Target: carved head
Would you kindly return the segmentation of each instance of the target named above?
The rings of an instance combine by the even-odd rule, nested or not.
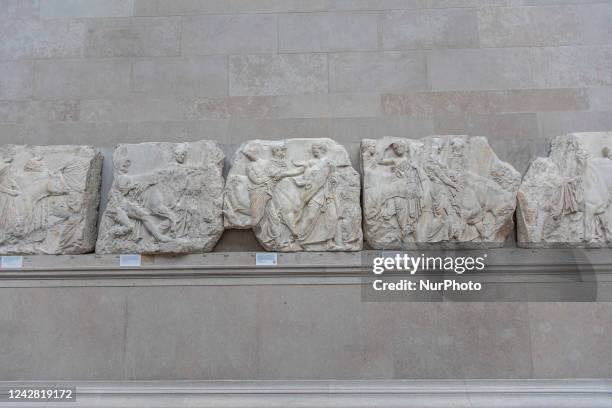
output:
[[[277,159],[281,160],[285,159],[287,150],[286,146],[282,145],[283,146],[274,146],[272,149],[272,156]]]
[[[311,149],[313,157],[318,158],[322,156],[327,152],[327,148],[323,144],[319,143],[314,143]]]
[[[259,156],[259,152],[256,148],[255,146],[248,146],[242,150],[242,154],[246,157],[251,161],[255,161],[258,160]]]
[[[188,150],[187,145],[186,143],[180,143],[175,146],[173,152],[175,160],[179,163],[182,164],[184,163],[187,155]]]
[[[125,174],[128,172],[131,165],[131,161],[129,158],[125,157],[126,158],[123,158],[119,165],[119,166],[118,170],[120,174]]]
[[[457,138],[453,138],[450,143],[452,152],[457,155],[462,153],[465,144],[464,140]]]
[[[409,152],[408,146],[406,144],[399,142],[395,142],[390,145],[390,146],[394,152],[397,156],[402,156],[407,152]]]

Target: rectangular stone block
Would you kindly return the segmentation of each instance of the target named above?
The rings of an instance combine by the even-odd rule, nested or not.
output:
[[[160,58],[152,59],[141,59],[134,61],[133,71],[134,93],[152,96],[166,97],[169,95],[189,97],[215,95],[227,95],[228,91],[227,66],[227,56],[206,56],[204,57]]]
[[[542,112],[538,113],[538,120],[540,127],[542,136],[549,138],[572,132],[602,132],[612,130],[612,110],[607,111],[587,112]]]
[[[52,60],[36,61],[34,95],[37,98],[113,98],[128,95],[130,91],[130,84],[131,64],[129,60],[94,60]]]
[[[431,118],[389,117],[383,118],[334,118],[329,120],[329,137],[344,144],[353,143],[358,147],[360,140],[377,135],[408,135],[415,138],[427,136],[434,133],[433,121]]]
[[[475,9],[461,9],[397,10],[385,12],[382,19],[382,44],[384,49],[389,50],[443,48],[469,48],[478,46],[478,23]]]
[[[326,10],[326,0],[234,0],[230,1],[226,0],[175,0],[171,1],[161,0],[157,0],[157,9],[159,15],[186,15],[209,14],[238,13],[297,12]]]
[[[134,0],[134,16],[154,16],[158,15],[158,11],[157,0]],[[173,3],[175,2],[170,2]]]
[[[6,329],[0,332],[0,353],[4,355],[0,370],[1,380],[25,380],[29,379],[62,380],[69,378],[78,378],[84,380],[123,379],[126,326],[126,288],[96,287],[3,288],[0,298],[0,325]],[[50,354],[55,356],[49,361]]]
[[[0,62],[0,99],[6,100],[15,99],[24,99],[32,97],[34,77],[34,67],[32,62]]]
[[[125,374],[127,380],[210,379],[222,379],[245,380],[258,378],[258,353],[259,337],[257,287],[217,286],[166,287],[135,288],[131,291],[127,305],[130,310],[128,317],[130,329],[127,334],[125,347],[126,351]],[[227,324],[227,317],[241,322],[237,325]],[[208,311],[200,313],[185,313],[186,310]],[[206,363],[193,365],[194,360]],[[167,303],[159,299],[173,299]],[[142,347],[143,342],[149,346]]]
[[[243,95],[279,95],[328,92],[328,67],[327,54],[283,54],[281,55],[256,55],[230,56],[229,65],[229,83],[230,95],[234,96]]]
[[[71,19],[59,20],[45,20],[23,19],[21,20],[0,20],[0,36],[3,40],[0,44],[0,59],[7,60],[42,58],[82,57],[86,31],[86,27],[83,21]]]
[[[133,15],[133,0],[44,0],[40,2],[40,17],[45,18],[89,17],[127,17]]]
[[[498,49],[473,49],[451,50],[438,50],[429,52],[429,70],[432,89],[437,90],[494,89],[533,88],[533,80],[530,50],[526,48],[500,48]]]
[[[378,45],[378,15],[374,13],[367,13],[332,12],[328,13],[300,13],[280,14],[279,19],[279,52],[317,52],[340,51],[376,50]]]
[[[180,32],[181,22],[179,17],[149,18],[112,18],[87,20],[87,33],[84,52],[87,57],[132,57],[155,56],[175,56],[180,54]]]
[[[609,44],[612,33],[612,28],[609,23],[612,18],[612,4],[586,4],[581,6],[575,5],[539,7],[487,7],[478,9],[478,17],[481,45],[488,47],[545,46],[556,46],[598,44]]]
[[[342,94],[328,94],[306,95],[279,96],[278,104],[278,116],[282,118],[317,118],[346,117],[379,117],[381,113],[381,102],[379,94],[369,93],[361,93],[357,94],[347,93]]]
[[[17,100],[15,101],[0,101],[0,123],[12,123],[17,124],[37,122],[74,122],[80,120],[80,102],[76,100],[45,100],[41,101],[35,100]]]
[[[258,119],[273,118],[277,117],[278,103],[277,99],[273,97],[251,96],[232,96],[228,97],[199,98],[190,100],[184,100],[180,101],[182,114],[186,120],[232,119]]]
[[[330,92],[391,92],[401,90],[428,89],[426,53],[418,51],[410,52],[374,52],[352,53],[330,53],[329,70]]]
[[[179,101],[174,99],[162,99],[146,97],[132,97],[134,98],[116,99],[107,99],[81,100],[80,122],[120,122],[143,121],[168,120],[183,120],[182,109]]]
[[[601,360],[601,356],[606,354],[609,344],[609,339],[612,334],[612,310],[609,303],[529,303],[529,309],[531,348],[533,367],[533,376],[537,378],[567,378],[571,377],[598,378],[609,378],[612,374],[612,365]],[[574,334],[580,332],[580,337]]]
[[[96,241],[98,206],[99,205],[102,162],[102,155],[89,146],[65,145],[42,146],[0,145],[2,190],[0,213],[0,254],[78,254],[92,252]]]
[[[224,136],[227,141],[232,144],[239,145],[244,142],[254,139],[279,140],[289,135],[299,138],[322,138],[329,137],[329,124],[327,119],[315,118],[290,118],[286,119],[259,119],[255,120],[247,119],[235,119],[228,122]]]
[[[229,121],[225,120],[215,120],[197,121],[160,121],[130,122],[126,124],[126,133],[123,137],[123,141],[128,140],[133,143],[146,142],[171,142],[175,143],[184,142],[193,142],[203,138],[214,140],[218,140],[229,141],[230,135],[228,131]]]
[[[36,122],[23,125],[23,130],[19,134],[18,143],[29,144],[50,145],[59,143],[72,144],[85,144],[101,148],[105,148],[116,144],[126,140],[128,127],[126,123],[117,122],[84,123],[82,122]]]
[[[39,0],[0,0],[0,19],[21,19],[34,18],[38,17],[39,4]]]
[[[595,88],[592,88],[588,90],[590,105],[590,109],[596,111],[612,111],[612,87],[599,87]]]
[[[526,90],[498,90],[427,92],[416,92],[401,94],[382,94],[382,107],[384,115],[391,116],[430,117],[434,115],[459,114],[469,115],[473,114],[553,111],[562,111],[585,110],[589,109],[589,95],[585,89],[554,89]]]
[[[264,53],[274,53],[278,50],[277,37],[277,16],[269,14],[243,14],[239,15],[216,15],[192,17],[184,17],[182,25],[182,51],[184,55],[229,54]]]
[[[573,87],[606,86],[612,85],[612,46],[586,46],[584,47],[550,47],[533,49],[533,71],[536,86],[545,88],[554,87]]]
[[[427,0],[327,0],[327,7],[331,10],[375,10],[398,9],[418,9],[427,7]]]

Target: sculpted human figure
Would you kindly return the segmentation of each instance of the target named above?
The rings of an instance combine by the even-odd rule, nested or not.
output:
[[[382,214],[383,217],[388,219],[394,217],[397,219],[401,240],[403,241],[412,235],[414,240],[416,222],[422,213],[423,187],[423,179],[422,170],[413,163],[410,159],[410,150],[406,144],[399,142],[394,142],[389,146],[394,154],[394,156],[388,159],[381,159],[378,164],[384,166],[388,166],[396,180],[396,188],[391,197],[386,197]]]
[[[305,193],[302,198],[301,204],[297,210],[292,230],[297,236],[300,243],[304,245],[316,243],[325,243],[328,249],[334,249],[342,245],[342,233],[339,220],[342,211],[336,198],[336,183],[335,164],[326,156],[327,150],[324,144],[314,143],[311,149],[312,158],[304,161],[293,162],[295,166],[303,168],[303,175],[295,180],[296,184],[304,189]]]
[[[365,220],[365,235],[372,246],[377,249],[405,249],[436,246],[461,247],[492,247],[501,246],[512,228],[512,214],[516,204],[515,197],[521,177],[509,164],[500,161],[491,150],[485,138],[462,136],[429,136],[418,140],[387,137],[378,140],[368,139],[362,141],[362,164],[364,185],[363,196]],[[379,159],[373,164],[374,152]]]
[[[262,240],[273,247],[281,247],[290,244],[292,232],[282,212],[283,208],[279,204],[275,190],[277,185],[281,179],[298,175],[304,172],[301,168],[289,170],[285,160],[286,148],[282,146],[274,146],[272,150],[272,160],[267,160],[260,157],[260,153],[256,147],[252,147],[243,151],[243,155],[248,158],[250,162],[247,166],[247,173],[250,183],[249,188],[252,223],[259,231]]]
[[[280,141],[253,140],[245,143],[237,152],[226,183],[224,210],[226,228],[252,228],[258,240],[266,250],[281,251],[347,251],[360,249],[362,244],[361,215],[359,199],[360,186],[358,173],[350,166],[350,159],[345,149],[330,139],[288,139]],[[243,190],[248,190],[248,197],[244,197]]]
[[[162,199],[156,189],[149,192],[149,188],[157,184],[152,180],[137,176],[127,175],[131,162],[129,158],[125,158],[119,166],[116,184],[119,195],[115,196],[116,200],[108,207],[112,208],[109,213],[121,227],[115,230],[115,235],[119,236],[129,234],[131,238],[137,241],[144,238],[141,227],[145,228],[155,239],[161,242],[170,242],[171,237],[162,232],[155,215],[171,220],[170,216],[161,203]],[[166,231],[170,225],[164,224]]]

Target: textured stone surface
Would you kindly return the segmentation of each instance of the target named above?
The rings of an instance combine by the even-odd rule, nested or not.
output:
[[[598,247],[612,246],[612,132],[594,132],[592,133],[575,133],[557,137],[553,140],[549,157],[534,160],[524,177],[518,195],[518,209],[517,216],[519,245],[529,247],[553,247],[557,246]]]
[[[510,165],[499,160],[484,137],[450,136],[432,136],[418,140],[413,140],[387,137],[379,140],[364,139],[361,143],[362,158],[364,225],[366,238],[372,247],[379,249],[409,248],[422,246],[483,247],[502,246],[513,227],[513,216],[520,179],[520,174]]]
[[[29,146],[5,145],[0,147],[0,254],[78,254],[92,251],[96,241],[96,228],[100,191],[102,156],[89,146]]]
[[[117,146],[113,154],[115,177],[109,195],[108,204],[102,219],[96,253],[170,253],[203,252],[212,250],[223,231],[222,208],[223,179],[222,175],[224,154],[211,141],[200,141],[191,143],[148,143]]]
[[[280,55],[255,55],[231,56],[229,62],[229,83],[230,95],[276,95],[326,92],[328,88],[328,63],[326,54],[282,54]]]
[[[225,225],[229,228],[252,228],[264,248],[275,251],[341,251],[358,250],[362,248],[361,214],[359,203],[359,174],[352,168],[348,154],[344,148],[330,139],[290,139],[278,141],[268,141],[256,140],[245,143],[237,150],[227,181],[224,204]]]
[[[264,14],[253,15],[243,14],[241,15],[218,15],[183,18],[182,27],[182,40],[183,44],[182,51],[185,55],[200,55],[229,53],[233,54],[248,53],[269,53],[276,52],[278,42],[277,37],[276,16]]]

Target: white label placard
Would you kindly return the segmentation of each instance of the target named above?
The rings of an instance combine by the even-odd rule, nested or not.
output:
[[[120,255],[120,267],[140,267],[141,265],[141,255],[137,254],[127,254],[125,255]]]
[[[268,253],[265,252],[261,253],[256,253],[256,265],[259,266],[266,266],[277,265],[277,253]]]
[[[1,268],[22,268],[23,266],[23,257],[21,256],[2,256],[1,259]]]

